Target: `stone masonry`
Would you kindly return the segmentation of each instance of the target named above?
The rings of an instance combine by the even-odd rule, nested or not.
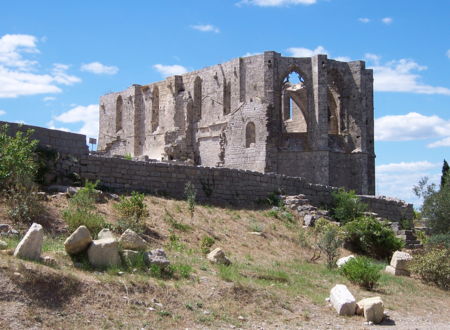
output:
[[[134,85],[123,91],[105,95],[100,98],[100,129],[98,149],[108,156],[119,155],[130,155],[134,157],[146,157],[160,161],[176,161],[192,165],[212,167],[223,167],[304,178],[307,182],[356,190],[360,194],[371,195],[375,194],[373,94],[373,70],[366,69],[364,61],[341,62],[329,59],[324,54],[305,58],[284,57],[272,50],[259,55],[234,59],[228,62],[170,78],[147,85]]]

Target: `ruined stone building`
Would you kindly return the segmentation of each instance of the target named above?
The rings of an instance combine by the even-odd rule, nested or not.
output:
[[[227,62],[146,85],[134,85],[123,91],[102,96],[100,100],[100,129],[98,150],[110,155],[147,156],[152,159],[180,161],[203,166],[236,168],[266,173],[271,172],[302,177],[311,182],[352,189],[361,194],[375,194],[374,149],[373,78],[372,70],[366,69],[363,61],[342,62],[329,59],[324,55],[303,58],[285,57],[271,50],[259,55],[237,58]]]

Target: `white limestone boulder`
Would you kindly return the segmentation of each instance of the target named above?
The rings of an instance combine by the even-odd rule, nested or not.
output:
[[[66,239],[64,243],[65,251],[70,255],[72,255],[80,253],[87,249],[90,244],[91,244],[92,240],[91,234],[86,226],[80,226]]]
[[[170,265],[170,262],[167,257],[164,250],[162,249],[156,249],[151,251],[144,254],[144,262],[149,266],[155,265],[161,268],[164,268]]]
[[[33,223],[21,241],[20,241],[15,250],[14,255],[16,257],[24,259],[36,260],[40,260],[44,234],[43,227],[39,224]]]
[[[232,263],[231,262],[226,256],[224,252],[221,248],[216,248],[216,249],[210,252],[207,256],[207,258],[210,262],[220,264],[229,265]]]
[[[366,298],[361,300],[357,303],[356,312],[359,315],[364,315],[364,317],[366,322],[372,322],[375,324],[381,323],[384,317],[384,306],[383,302],[381,298],[377,296],[377,297]]]
[[[339,315],[354,315],[356,310],[356,301],[354,297],[345,285],[338,284],[330,290],[330,302],[335,309]]]
[[[391,274],[391,275],[400,276],[410,276],[410,272],[402,269],[395,268],[389,265],[385,267],[385,272]]]
[[[123,249],[136,250],[145,250],[147,247],[147,242],[131,229],[127,229],[121,236],[119,239],[119,243]]]
[[[402,270],[408,272],[409,272],[409,265],[413,259],[411,255],[408,253],[400,251],[395,251],[391,259],[390,266],[394,267],[396,269]]]
[[[104,228],[98,233],[97,238],[98,239],[115,239],[115,237],[111,230],[109,229]]]
[[[348,255],[350,256],[343,257],[337,260],[336,264],[338,268],[342,267],[343,265],[352,259],[356,258],[353,256],[355,255]]]
[[[89,262],[95,267],[101,268],[120,265],[121,261],[119,254],[118,244],[117,240],[110,238],[105,238],[92,241],[87,251],[88,255]]]

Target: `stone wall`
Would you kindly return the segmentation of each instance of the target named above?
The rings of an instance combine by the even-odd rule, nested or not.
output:
[[[38,140],[41,147],[49,147],[63,154],[70,154],[78,156],[88,155],[89,151],[86,141],[86,136],[79,134],[67,132],[40,127],[0,121],[0,126],[7,124],[8,126],[8,135],[15,135],[18,130],[25,132],[30,129],[34,131],[31,137]]]

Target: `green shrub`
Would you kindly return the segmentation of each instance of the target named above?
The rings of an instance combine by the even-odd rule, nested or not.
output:
[[[120,216],[118,223],[118,227],[122,230],[131,229],[139,233],[144,231],[144,219],[149,215],[146,204],[144,202],[145,196],[144,194],[133,191],[130,197],[121,196],[118,203],[114,204],[114,208],[116,209]]]
[[[390,227],[381,223],[373,217],[362,217],[347,223],[344,227],[344,240],[349,244],[351,248],[366,255],[379,259],[386,259],[390,257],[394,251],[399,250],[403,247],[403,241],[396,237],[394,233]]]
[[[360,200],[353,190],[347,191],[341,187],[337,192],[332,192],[333,202],[333,206],[331,210],[332,217],[343,224],[354,220],[362,216],[364,211],[367,209],[367,205],[359,201]]]
[[[185,194],[186,200],[190,214],[192,220],[195,211],[196,199],[196,191],[194,186],[190,181],[186,183],[184,192]]]
[[[434,248],[427,251],[420,255],[415,256],[410,266],[411,271],[419,276],[423,281],[434,284],[444,289],[448,290],[450,287],[450,250],[445,248]]]
[[[319,239],[317,244],[319,249],[326,255],[327,259],[327,267],[330,269],[336,267],[336,262],[339,255],[339,249],[343,243],[340,237],[339,227],[330,224],[324,228],[322,233],[320,234]]]
[[[16,222],[32,222],[41,212],[41,206],[36,194],[37,187],[34,181],[38,168],[35,152],[38,141],[31,139],[32,130],[29,130],[25,133],[18,130],[14,136],[8,136],[8,125],[2,125],[0,128],[0,197],[5,198],[8,215]]]
[[[359,256],[350,260],[342,266],[341,265],[340,271],[342,275],[346,277],[349,281],[369,290],[372,290],[377,284],[381,276],[381,272],[382,266],[373,263],[369,258],[365,257],[359,257]]]
[[[450,233],[446,233],[448,234],[441,234],[433,235],[427,238],[426,243],[425,243],[428,248],[438,247],[442,247],[448,249],[450,249]]]
[[[77,192],[69,201],[69,206],[75,209],[80,209],[91,210],[95,209],[95,204],[99,193],[96,189],[99,181],[93,182],[85,181],[84,187],[80,188]]]
[[[201,241],[200,246],[200,248],[203,254],[207,254],[209,253],[211,248],[214,244],[215,243],[215,239],[212,237],[208,236],[204,236]]]
[[[82,225],[86,226],[94,237],[98,234],[100,230],[106,227],[107,225],[102,215],[98,214],[96,211],[83,209],[74,209],[69,207],[69,208],[63,211],[63,218],[68,225],[70,232],[75,230]]]

